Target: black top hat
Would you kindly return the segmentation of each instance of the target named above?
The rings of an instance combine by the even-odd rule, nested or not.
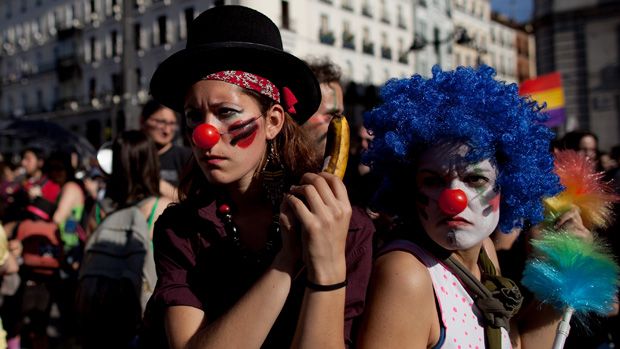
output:
[[[242,6],[218,6],[207,10],[194,19],[189,28],[186,48],[174,54],[161,63],[154,73],[150,85],[151,93],[156,100],[176,111],[183,112],[183,100],[189,87],[210,73],[226,70],[241,70],[267,78],[282,91],[283,87],[288,87],[299,101],[295,106],[296,114],[291,116],[300,124],[306,121],[319,107],[321,100],[321,94],[319,84],[309,67],[300,59],[284,51],[279,30],[270,19],[258,11]]]

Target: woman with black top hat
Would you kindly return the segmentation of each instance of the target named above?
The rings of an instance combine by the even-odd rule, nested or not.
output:
[[[320,166],[299,126],[314,113],[321,101],[319,85],[309,68],[299,59],[283,51],[280,34],[275,24],[259,12],[240,6],[221,6],[205,11],[191,23],[186,48],[170,57],[159,66],[151,80],[151,92],[156,100],[184,115],[187,125],[186,134],[192,138],[193,159],[187,175],[181,179],[179,190],[180,203],[168,208],[155,225],[154,246],[158,283],[146,311],[141,345],[146,348],[166,347],[175,348],[342,347],[351,344],[353,320],[361,313],[370,272],[373,225],[362,212],[350,206],[345,187],[336,176],[317,172]]]

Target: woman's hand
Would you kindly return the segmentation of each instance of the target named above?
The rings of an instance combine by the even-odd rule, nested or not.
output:
[[[584,225],[581,216],[580,209],[576,206],[572,206],[571,209],[565,212],[559,217],[556,220],[554,226],[555,229],[561,229],[566,231],[570,233],[587,241],[592,241],[593,237],[592,233]]]
[[[291,187],[290,192],[284,199],[284,204],[290,209],[283,215],[287,217],[284,221],[287,230],[298,225],[301,236],[301,246],[303,259],[308,270],[307,275],[310,282],[327,285],[342,282],[346,277],[345,245],[352,211],[345,186],[339,178],[324,172],[318,174],[308,173],[303,176],[299,185]]]

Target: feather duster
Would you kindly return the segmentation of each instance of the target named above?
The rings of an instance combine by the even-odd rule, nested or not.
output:
[[[608,249],[600,240],[595,239],[591,243],[564,231],[545,231],[541,238],[531,241],[535,252],[534,257],[529,259],[526,265],[521,283],[535,294],[537,299],[554,307],[563,312],[563,317],[558,326],[552,349],[562,349],[570,331],[570,321],[574,313],[583,324],[588,313],[592,312],[602,315],[607,314],[612,308],[619,283],[619,269]]]
[[[614,193],[613,187],[608,183],[603,181],[603,172],[596,172],[594,164],[584,156],[572,150],[564,150],[556,153],[555,166],[555,172],[559,177],[561,183],[566,189],[556,196],[544,200],[546,221],[553,221],[574,205],[578,207],[585,227],[590,230],[607,227],[611,222],[613,217],[612,210],[613,203],[620,201],[620,197]]]
[[[595,238],[593,242],[585,241],[565,231],[547,231],[539,238],[532,241],[535,256],[529,260],[523,274],[522,284],[535,293],[538,299],[553,306],[554,308],[562,310],[571,307],[582,321],[590,311],[605,316],[610,310],[619,284],[618,280],[619,268],[616,264],[607,246],[600,240]]]
[[[558,327],[553,348],[559,349],[563,347],[570,330],[570,321],[573,314],[583,323],[589,313],[606,314],[611,310],[619,284],[619,268],[609,250],[601,240],[595,237],[593,241],[586,241],[566,231],[558,231],[548,228],[539,238],[532,240],[533,252],[526,265],[521,283],[535,294],[537,299],[552,306],[563,313],[563,318]],[[614,192],[610,184],[603,181],[603,174],[595,171],[594,164],[584,157],[574,151],[567,150],[556,153],[555,170],[565,190],[556,196],[544,200],[546,227],[552,227],[557,218],[575,206],[579,208],[583,225],[590,230],[608,227],[612,221],[612,205],[620,199]]]

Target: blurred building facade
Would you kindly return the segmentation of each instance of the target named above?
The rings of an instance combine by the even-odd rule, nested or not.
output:
[[[491,25],[491,7],[490,0],[454,0],[454,6],[453,17],[455,26],[467,29],[467,38],[462,38],[461,42],[456,44],[454,48],[455,62],[457,66],[461,65],[466,66],[475,66],[484,63],[489,64],[488,60],[489,44],[490,39],[489,37]]]
[[[285,50],[305,59],[326,56],[342,67],[349,104],[365,104],[355,110],[357,120],[376,94],[376,88],[392,77],[402,77],[417,73],[428,76],[433,65],[438,64],[447,70],[457,65],[498,64],[491,56],[490,29],[501,32],[514,30],[504,23],[492,21],[489,0],[204,0],[0,0],[0,118],[52,119],[87,137],[95,146],[112,137],[117,130],[136,127],[140,105],[148,99],[148,83],[157,65],[168,56],[184,47],[188,23],[201,12],[210,7],[222,4],[237,4],[252,7],[266,14],[281,28]],[[511,58],[507,48],[501,47],[504,67],[510,61],[515,67],[502,69],[517,74],[516,34],[505,35],[504,44],[516,51]],[[3,152],[19,146],[6,139],[0,139],[0,146]],[[511,74],[501,74],[500,78],[510,81],[517,81]]]
[[[418,0],[414,5],[414,40],[411,48],[415,64],[414,71],[426,77],[431,75],[431,69],[433,65],[439,65],[444,69],[452,69],[454,66],[454,56],[453,52],[455,39],[458,34],[455,30],[453,19],[453,11],[452,0]]]
[[[619,66],[620,50],[620,2],[611,0],[566,0],[560,1],[536,0],[534,21],[538,70],[539,75],[558,70],[562,76],[565,95],[567,121],[561,132],[579,129],[591,130],[599,136],[601,148],[608,149],[620,141],[620,70]]]

